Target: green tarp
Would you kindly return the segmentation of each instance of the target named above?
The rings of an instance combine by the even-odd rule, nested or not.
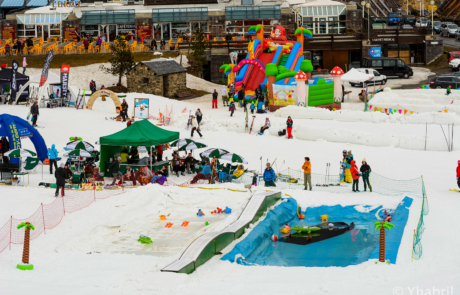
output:
[[[146,119],[144,120],[135,122],[130,126],[118,132],[111,135],[105,136],[100,138],[100,145],[131,146],[145,146],[147,147],[159,145],[171,142],[178,139],[180,134],[179,132],[168,131],[154,125]]]

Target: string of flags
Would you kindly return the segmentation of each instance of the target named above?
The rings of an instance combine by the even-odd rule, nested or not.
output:
[[[369,111],[379,112],[388,114],[392,114],[397,113],[405,115],[408,114],[418,114],[418,112],[411,111],[404,109],[383,108],[380,108],[375,106],[369,105]],[[444,109],[443,111],[438,111],[438,113],[443,113],[441,112],[448,113],[448,109]]]

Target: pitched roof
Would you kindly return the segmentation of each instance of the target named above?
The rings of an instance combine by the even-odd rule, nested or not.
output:
[[[150,69],[153,70],[156,74],[160,75],[164,75],[183,72],[186,72],[187,70],[175,61],[171,59],[157,59],[159,60],[144,61],[140,62],[145,65]]]

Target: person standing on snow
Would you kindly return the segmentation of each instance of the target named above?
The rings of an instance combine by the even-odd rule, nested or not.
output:
[[[114,179],[112,183],[112,185],[115,185],[116,182],[119,177],[123,175],[120,171],[119,173],[119,166],[121,161],[121,157],[119,157],[111,163],[107,170],[107,172],[111,171]]]
[[[348,183],[352,183],[353,181],[351,171],[350,172],[351,166],[351,161],[353,160],[353,156],[351,150],[347,152],[344,149],[344,157],[346,156],[346,163],[345,165],[345,160],[344,158],[345,169],[345,179],[344,181]],[[346,155],[345,154],[346,152]]]
[[[292,139],[293,137],[292,135],[293,121],[289,115],[286,123],[287,125],[287,127],[288,139]]]
[[[191,133],[191,137],[193,137],[194,131],[198,131],[197,132],[200,136],[201,138],[202,136],[202,134],[200,132],[199,125],[197,121],[194,116],[191,116],[192,128]]]
[[[197,121],[197,122],[199,126],[202,120],[203,116],[203,115],[200,109],[197,109],[196,113],[195,114]]]
[[[265,182],[265,186],[268,187],[276,187],[274,180],[276,179],[276,175],[274,171],[270,166],[270,162],[266,164],[266,169],[265,169],[263,174],[263,178]]]
[[[213,110],[215,108],[217,109],[218,108],[217,105],[218,94],[215,88],[214,91],[212,94],[212,106]]]
[[[259,135],[263,135],[264,131],[270,128],[271,126],[269,119],[270,118],[266,118],[265,124],[261,127]]]
[[[307,190],[307,184],[309,184],[310,191],[312,190],[311,173],[311,165],[309,157],[305,157],[305,161],[302,167],[302,168],[304,171],[304,190]]]
[[[221,92],[223,104],[224,108],[226,106],[228,106],[228,100],[227,87],[224,85],[222,85]]]
[[[364,185],[364,191],[366,191],[366,183],[369,188],[369,191],[372,192],[372,188],[369,181],[369,178],[371,170],[370,166],[367,163],[366,159],[364,158],[362,161],[362,165],[360,168],[360,170],[362,177]]]
[[[449,85],[446,90],[446,95],[450,95],[451,93],[451,85]]]
[[[37,123],[38,118],[39,114],[39,108],[37,102],[36,103],[35,101],[30,110],[32,117],[33,117],[32,122],[33,127],[37,127],[36,123]]]
[[[244,102],[245,97],[245,93],[243,87],[241,87],[238,93],[238,96],[239,106],[242,107]]]
[[[90,84],[89,86],[92,93],[92,95],[95,91],[96,93],[96,84],[94,80],[92,80],[91,79]]]
[[[123,122],[127,122],[126,121],[127,116],[129,119],[128,112],[128,107],[129,107],[125,99],[123,99],[123,101],[121,105],[120,115],[122,116]]]
[[[457,184],[460,189],[460,161],[458,161],[458,165],[456,170],[457,174]]]
[[[51,149],[49,149],[47,155],[49,160],[50,170],[50,174],[53,174],[53,163],[56,170],[58,169],[57,166],[57,162],[58,152],[55,147],[55,143],[54,145],[53,143]]]
[[[350,170],[353,180],[353,186],[352,188],[353,192],[359,192],[359,176],[358,168],[354,160],[352,160],[350,164],[351,164],[351,168]]]
[[[236,108],[236,107],[233,101],[230,103],[229,110],[230,112],[231,110],[231,114],[230,116],[232,117],[234,112]]]
[[[23,75],[25,73],[26,69],[26,68],[28,65],[26,59],[26,57],[23,57]]]
[[[64,192],[66,176],[66,172],[64,168],[64,164],[62,163],[61,163],[59,168],[57,168],[55,172],[56,184],[56,189],[55,196],[56,198],[59,194],[59,189],[62,189],[62,196],[64,196]]]

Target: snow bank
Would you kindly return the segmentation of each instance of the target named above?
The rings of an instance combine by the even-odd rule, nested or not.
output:
[[[376,94],[369,103],[371,105],[380,108],[405,109],[409,111],[418,112],[435,112],[442,111],[445,109],[459,113],[460,113],[460,90],[452,90],[452,94],[448,96],[446,95],[446,90],[442,89],[422,89],[400,90],[392,90],[386,87],[385,90]]]
[[[290,116],[294,119],[308,119],[335,120],[341,122],[359,122],[382,123],[416,124],[436,124],[445,125],[454,123],[456,124],[460,124],[460,117],[453,113],[442,113],[431,111],[431,112],[407,115],[396,113],[389,115],[379,112],[368,112],[349,110],[342,110],[332,111],[325,109],[312,107],[308,108],[297,106],[289,106],[279,109],[273,114],[277,117],[281,117],[286,118]],[[374,103],[374,98],[371,102]]]

